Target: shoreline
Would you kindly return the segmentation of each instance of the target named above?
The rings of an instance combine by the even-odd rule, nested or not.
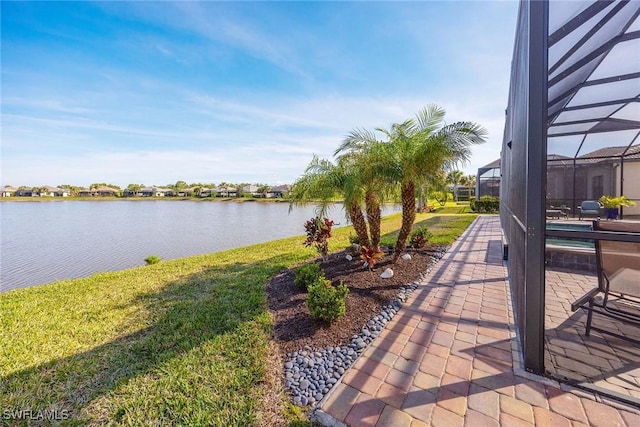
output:
[[[171,201],[222,202],[238,202],[242,203],[247,202],[276,203],[289,203],[289,199],[279,198],[248,198],[242,197],[235,198],[209,197],[205,198],[193,197],[123,197],[98,196],[94,197],[0,197],[0,202],[52,202],[75,201],[97,201],[95,202],[105,201]]]

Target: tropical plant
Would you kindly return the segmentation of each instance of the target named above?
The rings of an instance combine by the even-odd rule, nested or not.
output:
[[[314,246],[323,259],[328,255],[328,240],[331,236],[331,232],[334,222],[325,217],[324,219],[317,217],[315,217],[306,222],[304,226],[307,237],[303,244],[306,246]]]
[[[603,207],[611,209],[623,207],[628,207],[635,206],[636,202],[627,198],[626,196],[611,196],[603,195],[599,200]]]
[[[448,125],[444,124],[445,110],[434,105],[429,105],[418,113],[414,119],[409,119],[401,123],[392,125],[390,129],[378,129],[387,136],[387,141],[381,145],[386,153],[381,157],[385,160],[379,169],[389,180],[400,186],[402,205],[402,225],[398,235],[393,258],[393,262],[397,261],[404,249],[416,215],[416,190],[422,182],[428,181],[443,170],[449,170],[458,164],[468,161],[471,154],[471,146],[485,141],[486,130],[480,125],[470,122],[456,122]]]
[[[449,193],[445,190],[440,190],[432,192],[433,197],[434,201],[435,199],[441,207],[444,207],[449,197]]]
[[[468,174],[470,175],[463,176],[461,181],[461,185],[465,186],[467,190],[467,200],[471,201],[470,200],[472,196],[472,188],[475,188],[476,182],[476,176],[472,174]]]
[[[134,194],[134,195],[138,194],[141,189],[144,188],[144,184],[137,184],[131,183],[126,187],[125,192],[126,193],[130,194]]]
[[[312,160],[301,177],[294,183],[289,193],[290,209],[297,205],[304,204],[310,201],[319,201],[320,205],[317,214],[321,216],[325,215],[330,202],[341,196],[344,198],[344,204],[347,216],[361,242],[368,245],[369,240],[366,221],[361,206],[364,195],[357,176],[353,170],[347,169],[344,163],[335,164],[328,160],[318,158],[315,154]]]
[[[32,193],[33,195],[37,195],[40,197],[41,197],[45,194],[47,190],[46,187],[42,186],[43,187],[33,187],[32,189]]]
[[[348,287],[341,282],[337,287],[332,286],[330,281],[325,279],[321,279],[310,285],[308,289],[308,293],[306,302],[312,318],[327,322],[331,322],[345,314],[346,310],[346,298],[349,292]]]
[[[92,183],[89,188],[90,190],[94,190],[100,187],[108,187],[113,189],[120,190],[121,188],[122,187],[112,184],[110,184],[102,182],[103,183]]]
[[[272,188],[269,185],[265,184],[258,184],[257,187],[257,192],[263,196],[261,197],[266,197],[266,193]]]
[[[67,184],[63,184],[56,186],[61,189],[65,189],[69,191],[69,195],[72,196],[77,196],[78,193],[81,189],[81,187],[71,185]]]
[[[409,244],[412,248],[416,249],[420,249],[424,248],[426,244],[434,235],[425,227],[421,227],[411,232],[409,240]]]
[[[378,259],[384,256],[384,252],[379,249],[372,246],[361,246],[360,255],[361,259],[365,262],[366,267],[370,270],[374,267]]]
[[[458,203],[458,185],[463,181],[464,175],[462,171],[458,170],[454,170],[449,172],[446,179],[448,184],[449,182],[453,187],[454,200]]]

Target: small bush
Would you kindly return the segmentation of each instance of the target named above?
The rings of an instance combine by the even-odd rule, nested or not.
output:
[[[420,227],[412,232],[410,235],[409,243],[412,248],[416,249],[420,249],[424,248],[429,239],[433,237],[432,233],[428,231],[427,227]]]
[[[351,245],[356,245],[360,246],[361,243],[359,237],[356,235],[350,234],[349,237],[349,241]]]
[[[161,260],[158,256],[154,255],[151,255],[147,257],[143,260],[146,262],[146,265],[150,265],[159,263]]]
[[[294,282],[297,287],[306,291],[310,285],[324,278],[324,274],[321,269],[319,264],[315,263],[311,263],[298,267],[294,271],[294,276],[295,274]]]
[[[349,291],[346,285],[341,282],[337,287],[333,287],[328,279],[321,279],[310,285],[308,289],[308,293],[306,302],[312,317],[326,322],[330,322],[344,315],[346,311],[346,306],[345,302]]]
[[[478,199],[472,198],[470,204],[472,211],[479,213],[495,213],[499,211],[499,205],[500,207],[499,199],[495,197],[488,195],[484,195]]]

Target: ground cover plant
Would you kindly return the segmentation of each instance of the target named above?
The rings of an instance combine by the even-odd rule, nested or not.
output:
[[[279,305],[273,298],[286,298],[288,290],[273,291],[273,284],[284,277],[288,279],[295,295],[304,294],[295,284],[292,269],[316,258],[317,252],[300,244],[305,239],[300,236],[243,248],[160,263],[119,272],[97,274],[91,277],[2,293],[0,299],[0,397],[3,409],[55,410],[68,415],[67,425],[102,425],[106,424],[153,425],[281,425],[287,422],[281,414],[296,412],[286,408],[279,376],[283,348],[306,342],[323,346],[325,341],[351,335],[348,329],[371,314],[349,308],[361,300],[371,309],[370,300],[382,306],[385,298],[360,287],[372,277],[359,260],[359,270],[342,274],[349,289],[345,314],[327,329],[310,322],[310,329],[293,339],[272,341],[271,337],[287,330],[300,332],[297,305],[292,305],[291,310],[268,308]],[[449,244],[473,219],[474,215],[417,214],[417,225],[424,225],[433,233],[432,244]],[[349,245],[350,226],[333,230],[327,263],[341,261],[336,253]],[[400,226],[400,214],[382,220],[382,246],[394,241]],[[362,273],[370,278],[351,283],[348,277]]]

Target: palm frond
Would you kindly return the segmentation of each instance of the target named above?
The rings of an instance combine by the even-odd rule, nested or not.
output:
[[[416,117],[417,127],[420,132],[425,132],[428,134],[435,132],[441,125],[444,119],[445,115],[445,110],[438,106],[434,104],[429,104],[417,113]]]
[[[346,136],[340,146],[334,152],[334,156],[337,156],[341,153],[354,152],[363,151],[370,145],[377,141],[374,133],[365,129],[354,129]]]

